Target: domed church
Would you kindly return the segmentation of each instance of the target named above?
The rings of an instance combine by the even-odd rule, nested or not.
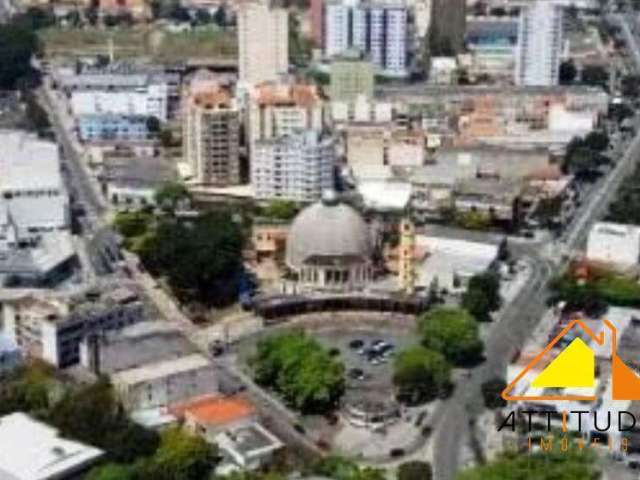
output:
[[[372,279],[373,273],[372,257],[373,251],[372,235],[368,225],[357,211],[347,204],[340,202],[335,192],[325,192],[321,201],[310,206],[301,211],[292,223],[287,239],[285,262],[290,270],[296,275],[298,286],[307,289],[344,292],[363,289]]]

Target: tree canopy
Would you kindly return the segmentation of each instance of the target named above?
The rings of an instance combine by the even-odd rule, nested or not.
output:
[[[502,378],[492,378],[483,383],[481,387],[484,403],[487,408],[492,409],[501,408],[506,406],[506,402],[501,396],[502,391],[506,388],[507,384]]]
[[[33,30],[26,26],[13,24],[0,25],[0,89],[13,89],[17,86],[18,81],[32,72],[30,62],[32,55],[36,53],[38,46],[37,38]]]
[[[182,202],[190,201],[190,194],[185,185],[178,182],[166,182],[162,185],[161,185],[155,193],[154,198],[157,205],[166,210],[171,212],[175,211]]]
[[[386,478],[384,470],[370,467],[362,467],[353,461],[343,457],[334,455],[318,460],[312,467],[312,472],[317,475],[325,476],[334,480],[385,480]]]
[[[274,388],[294,408],[304,413],[324,413],[335,408],[344,391],[344,365],[333,357],[318,342],[301,331],[296,330],[284,333],[272,335],[259,341],[255,357],[252,360],[256,382]]]
[[[398,399],[403,402],[412,405],[419,404],[433,399],[449,390],[451,369],[444,356],[439,352],[427,349],[421,346],[415,346],[400,352],[395,359],[393,381],[396,387]]]
[[[152,457],[140,467],[143,473],[141,477],[156,480],[201,480],[207,478],[215,466],[216,462],[216,449],[199,436],[192,435],[177,428],[172,428],[162,434],[160,446]]]
[[[259,214],[262,216],[279,220],[287,221],[293,219],[297,213],[299,209],[296,203],[292,201],[279,199],[271,201],[267,206],[261,208]]]
[[[87,480],[203,480],[208,478],[215,467],[217,460],[217,448],[209,444],[201,437],[195,436],[176,427],[166,431],[162,435],[160,443],[153,455],[138,459],[135,463],[123,464],[110,463],[94,468],[90,473]]]
[[[577,75],[577,70],[573,61],[568,59],[560,64],[559,73],[559,78],[560,84],[564,85],[568,85],[574,82]]]
[[[482,358],[483,344],[479,337],[478,323],[466,310],[448,307],[437,307],[420,317],[419,322],[420,331],[422,338],[422,343],[426,348],[440,352],[450,362],[455,365],[462,366],[470,365],[478,362]]]
[[[582,83],[593,86],[600,86],[606,89],[608,85],[609,79],[609,71],[604,67],[597,65],[588,65],[583,68],[582,73]]]
[[[397,480],[432,480],[432,469],[430,463],[419,461],[410,461],[400,465],[398,469]]]
[[[63,436],[76,439],[82,442],[99,447],[106,451],[109,459],[120,462],[130,462],[140,457],[146,456],[154,452],[158,444],[158,439],[155,432],[145,429],[130,421],[123,412],[110,385],[106,380],[102,379],[95,383],[67,392],[58,403],[53,406],[47,415],[49,422],[60,430]]]
[[[87,480],[136,480],[137,476],[133,466],[109,463],[93,469],[87,477]]]
[[[526,455],[514,453],[508,454],[491,463],[464,471],[458,474],[455,480],[529,480],[533,477],[537,480],[595,480],[600,477],[600,473],[596,468],[594,455],[587,450],[580,452],[571,451],[563,453],[554,453],[548,452],[530,455]]]
[[[461,304],[473,317],[479,321],[490,321],[492,312],[496,311],[500,308],[502,301],[500,294],[500,280],[499,276],[496,272],[490,271],[481,274],[475,275],[469,280],[466,291],[463,295]]]
[[[159,219],[156,225],[136,242],[135,250],[144,265],[153,275],[165,277],[174,292],[181,300],[189,302],[199,302],[206,305],[219,306],[227,305],[236,300],[243,270],[242,255],[244,236],[241,226],[234,222],[230,212],[211,212],[192,220],[181,220],[170,217]]]

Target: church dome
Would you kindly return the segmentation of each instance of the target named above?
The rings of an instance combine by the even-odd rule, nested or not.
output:
[[[286,251],[286,262],[291,268],[296,270],[306,265],[333,265],[363,263],[369,263],[372,253],[372,240],[369,228],[360,214],[352,206],[339,202],[334,193],[324,193],[322,201],[314,204],[301,211],[293,222],[288,235]]]

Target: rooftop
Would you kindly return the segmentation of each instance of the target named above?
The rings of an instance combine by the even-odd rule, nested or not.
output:
[[[23,413],[15,413],[0,418],[0,479],[5,480],[48,480],[54,478],[67,478],[71,473],[88,467],[99,459],[104,454],[101,450],[73,441],[59,438],[57,430],[35,420]]]
[[[234,396],[226,397],[219,395],[205,395],[205,396],[183,403],[170,407],[171,412],[178,417],[182,417],[187,416],[192,418],[200,424],[216,425],[220,426],[253,416],[256,412],[254,405],[245,398],[241,396]]]
[[[192,99],[195,104],[205,109],[226,108],[231,108],[232,97],[231,92],[225,88],[221,87],[214,87],[203,91],[202,90],[193,95]]]
[[[211,364],[207,358],[200,354],[189,355],[173,359],[158,361],[160,362],[146,364],[139,367],[119,372],[112,375],[112,381],[116,384],[122,384],[133,385],[161,378],[168,376],[190,371],[207,367],[211,367]]]
[[[97,339],[99,352],[99,367],[101,373],[112,373],[139,367],[149,363],[154,364],[160,361],[178,358],[193,353],[194,348],[187,339],[180,335],[178,331],[164,322],[145,321],[127,327],[121,330],[107,333]]]
[[[262,455],[267,452],[277,450],[283,446],[282,442],[258,423],[252,423],[236,428],[227,430],[216,436],[216,440],[219,445],[224,451],[240,461],[238,463],[243,464],[245,458],[249,458]]]
[[[60,172],[58,146],[52,142],[41,140],[35,136],[22,131],[5,130],[0,132],[0,143],[2,147],[2,155],[0,155],[0,189],[5,191],[16,190],[41,189],[45,188],[58,189],[62,187],[62,177]]]
[[[283,84],[266,83],[256,87],[253,93],[253,96],[257,104],[264,106],[288,106],[311,107],[321,101],[321,97],[317,87],[315,85],[293,84],[295,85]]]
[[[177,174],[175,165],[171,160],[161,156],[141,156],[125,154],[113,154],[104,156],[103,173],[103,177],[106,182],[119,186],[134,187],[154,187],[166,181],[176,180]]]

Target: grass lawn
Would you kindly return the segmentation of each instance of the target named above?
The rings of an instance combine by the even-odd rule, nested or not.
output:
[[[145,56],[157,61],[178,61],[192,59],[212,59],[235,60],[237,49],[236,34],[234,30],[223,31],[213,27],[200,28],[184,32],[170,32],[148,26],[137,26],[129,28],[121,27],[108,29],[98,28],[66,28],[54,27],[40,31],[39,35],[46,56],[67,55],[83,56],[108,53],[110,39],[112,39],[116,58]]]

